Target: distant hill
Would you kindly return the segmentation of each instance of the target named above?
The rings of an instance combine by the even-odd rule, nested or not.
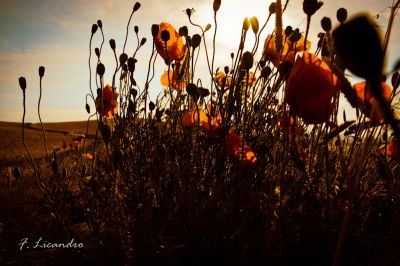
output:
[[[69,147],[75,145],[74,140],[78,137],[84,135],[86,131],[87,121],[79,121],[75,122],[44,123],[46,134],[46,140],[49,153],[58,148],[62,149],[64,141],[69,149]],[[21,155],[27,156],[27,153],[22,144],[22,138],[21,123],[7,122],[0,122],[0,160],[12,160]],[[45,152],[43,140],[43,136],[40,123],[25,123],[25,141],[33,157],[38,158],[44,156]],[[89,124],[88,139],[93,139],[96,132],[96,125],[97,121],[90,121]]]

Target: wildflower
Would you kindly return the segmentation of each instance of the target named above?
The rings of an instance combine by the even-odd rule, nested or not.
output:
[[[215,137],[220,131],[222,124],[222,118],[220,114],[216,116],[212,116],[208,115],[207,114],[203,109],[199,107],[198,110],[194,108],[185,112],[182,117],[182,122],[186,127],[191,128],[195,127],[196,126],[200,126],[201,131],[208,135],[210,137]]]
[[[285,100],[296,112],[303,120],[305,123],[312,124],[317,124],[327,122],[333,108],[331,102],[332,98],[338,90],[340,84],[338,79],[332,72],[328,65],[315,55],[307,52],[303,52],[305,53],[297,58],[288,79],[285,94]]]
[[[102,91],[102,103],[100,96],[97,97],[95,102],[96,110],[104,116],[108,118],[112,117],[112,115],[118,112],[118,105],[116,100],[117,100],[119,94],[109,85],[107,84]],[[113,98],[114,95],[114,100]]]
[[[300,34],[300,39],[293,43],[292,43],[288,35],[285,37],[285,41],[281,50],[282,51],[277,51],[275,44],[275,36],[269,34],[266,39],[264,43],[263,60],[270,60],[274,66],[278,66],[281,63],[285,61],[294,62],[296,52],[308,51],[311,45],[311,44],[308,40],[305,48],[304,46],[304,39]]]
[[[207,115],[203,109],[199,107],[198,109],[194,108],[185,112],[182,117],[182,123],[187,127],[192,128],[197,125],[198,125],[202,126],[203,124],[208,122],[208,119]],[[200,120],[199,118],[200,116]]]
[[[233,157],[238,160],[242,161],[242,159],[245,164],[252,164],[256,163],[257,159],[254,153],[247,144],[248,143],[244,143],[244,150],[242,154],[242,147],[243,141],[242,137],[233,131],[231,131],[228,135],[226,142],[226,150],[227,154]]]
[[[169,73],[168,71],[164,71],[164,72],[161,77],[160,81],[163,87],[167,87],[166,88],[170,86],[174,89],[180,92],[181,91],[185,88],[186,88],[187,85],[185,81],[179,79],[179,75],[176,70],[169,70]]]
[[[186,47],[183,42],[182,38],[171,24],[164,22],[162,22],[159,27],[159,31],[155,37],[155,44],[157,51],[162,58],[167,61],[171,62],[174,60],[179,61],[183,59],[186,49]],[[163,32],[168,32],[169,34],[168,39],[163,36]]]
[[[215,76],[215,80],[219,87],[222,88],[227,88],[231,86],[232,81],[232,77],[227,75],[222,71],[218,71]]]
[[[386,145],[386,154],[387,156],[392,158],[398,162],[400,162],[400,147],[399,143],[395,140],[392,140],[391,142]]]
[[[84,154],[81,156],[87,159],[92,160],[93,159],[93,155],[91,153],[88,153]]]
[[[380,111],[376,112],[373,111],[374,108],[379,108],[379,104],[373,95],[369,86],[364,80],[363,82],[359,82],[353,85],[353,87],[357,94],[359,101],[363,103],[363,108],[361,109],[365,116],[373,120],[377,121],[381,121],[384,119],[383,115]],[[388,102],[391,100],[392,90],[390,86],[383,82],[381,84],[383,98]],[[378,110],[380,109],[375,109]]]

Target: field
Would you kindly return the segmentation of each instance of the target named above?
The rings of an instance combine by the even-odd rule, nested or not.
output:
[[[0,261],[7,265],[336,265],[400,265],[400,143],[399,109],[400,63],[388,72],[384,72],[385,48],[392,25],[387,26],[385,39],[381,39],[372,18],[362,15],[347,19],[347,9],[338,8],[334,27],[330,18],[322,17],[317,49],[311,53],[308,37],[310,19],[324,3],[314,0],[304,0],[303,9],[307,22],[305,31],[281,25],[286,7],[281,1],[270,4],[264,26],[274,17],[274,30],[264,38],[260,37],[265,27],[254,17],[244,19],[237,53],[231,53],[231,66],[214,66],[216,25],[199,26],[192,21],[193,9],[185,10],[191,26],[177,29],[165,21],[151,26],[152,51],[145,81],[137,81],[134,76],[137,60],[136,53],[148,40],[139,36],[139,26],[134,27],[138,45],[130,58],[124,47],[118,57],[115,39],[107,42],[115,57],[115,65],[106,68],[102,59],[102,48],[95,47],[92,37],[100,32],[104,42],[101,19],[92,25],[89,46],[89,68],[91,72],[86,108],[90,122],[42,123],[35,124],[21,123],[0,122],[1,171],[0,202]],[[167,71],[158,73],[163,90],[154,101],[149,95],[154,76],[156,56],[161,57]],[[196,68],[200,48],[206,50],[205,70]],[[254,34],[255,42],[251,52],[244,49],[247,34]],[[27,88],[25,76],[18,79],[23,95],[24,111]],[[198,70],[209,74],[210,85],[197,78]],[[212,10],[217,17],[222,1],[214,0]],[[395,18],[400,4],[399,0],[391,9],[391,19]],[[105,71],[114,68],[112,80],[105,82]],[[339,104],[346,100],[349,109],[339,112]],[[348,79],[350,73],[364,80],[356,83]],[[39,77],[44,79],[45,67],[39,66]],[[138,1],[133,7],[131,16],[141,8]],[[214,30],[214,37],[205,35]],[[348,118],[346,112],[355,113]]]

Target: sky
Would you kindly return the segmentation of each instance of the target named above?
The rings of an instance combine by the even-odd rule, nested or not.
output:
[[[45,66],[46,70],[42,83],[43,91],[41,106],[41,117],[44,122],[77,121],[87,119],[88,115],[85,110],[85,96],[89,91],[89,71],[88,66],[89,44],[92,24],[101,19],[105,36],[105,42],[101,59],[106,67],[106,82],[111,84],[111,73],[116,66],[108,42],[112,38],[116,40],[117,54],[121,54],[126,32],[126,26],[135,1],[117,0],[0,0],[0,88],[0,95],[2,102],[0,106],[0,121],[22,121],[22,92],[18,84],[18,78],[23,75],[27,80],[26,102],[27,112],[25,121],[38,123],[37,106],[39,95],[39,81],[38,70],[39,66]],[[133,29],[136,24],[139,28],[139,37],[147,37],[147,42],[137,55],[138,62],[136,67],[135,78],[140,88],[144,87],[148,61],[151,53],[151,25],[166,21],[178,28],[189,23],[184,11],[187,8],[194,8],[193,20],[201,25],[211,24],[212,28],[206,35],[207,41],[211,40],[214,26],[213,19],[212,0],[147,0],[142,2],[141,8],[133,15],[128,35],[127,52],[132,54],[137,44]],[[242,22],[245,17],[256,16],[261,25],[266,21],[271,0],[223,0],[217,18],[218,28],[216,50],[216,66],[222,67],[230,64],[230,53],[237,50]],[[311,51],[316,50],[316,35],[322,31],[320,21],[323,16],[331,17],[333,25],[336,25],[336,10],[341,7],[347,8],[349,15],[365,12],[376,18],[383,35],[387,26],[392,0],[325,0],[323,6],[312,18],[309,36],[312,42]],[[298,27],[304,33],[306,24],[305,15],[302,10],[302,0],[291,0],[284,15],[284,26],[290,25],[294,28]],[[395,21],[388,49],[386,69],[388,72],[400,56],[400,20],[398,16]],[[150,96],[153,100],[162,90],[159,79],[166,66],[162,59],[158,57],[155,77],[150,86]],[[205,57],[200,54],[196,75],[201,79],[206,67]],[[98,31],[93,40],[92,49],[101,45],[101,35]],[[263,39],[273,28],[273,18],[261,36]],[[247,43],[250,50],[254,40],[250,34]],[[195,27],[189,27],[189,34],[199,33]],[[210,81],[207,77],[202,86],[210,85]],[[96,57],[91,61],[94,68]],[[89,102],[93,112],[94,104]]]

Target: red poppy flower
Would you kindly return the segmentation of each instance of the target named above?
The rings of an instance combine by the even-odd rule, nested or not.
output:
[[[191,128],[198,125],[202,126],[203,124],[208,122],[208,118],[206,113],[200,107],[198,110],[195,108],[192,109],[187,111],[183,114],[182,119],[182,123],[187,127]],[[199,118],[200,116],[200,120]]]
[[[340,83],[337,77],[332,72],[328,65],[315,55],[307,52],[304,52],[302,56],[298,56],[288,79],[285,94],[285,100],[296,112],[303,120],[305,123],[312,124],[318,124],[328,121],[333,107],[331,103],[332,98],[339,89]]]
[[[395,140],[392,141],[386,145],[386,152],[387,156],[392,158],[398,162],[400,162],[400,147],[399,143]]]
[[[294,123],[294,120],[292,116],[291,115],[290,117],[288,112],[282,112],[280,117],[279,120],[279,126],[280,130],[284,133],[289,133],[291,136],[292,132],[292,127]],[[301,129],[296,123],[295,130],[295,134],[298,138],[299,137],[301,133]]]
[[[186,48],[183,42],[182,38],[171,24],[163,22],[159,26],[159,30],[157,35],[154,40],[157,51],[161,57],[165,60],[169,60],[171,62],[174,60],[178,61],[182,60],[185,54]],[[165,46],[165,41],[161,37],[161,33],[165,30],[169,32],[169,39]]]
[[[242,146],[243,140],[240,135],[239,135],[233,131],[231,131],[228,135],[227,139],[226,140],[226,150],[227,154],[240,161],[242,161],[242,159],[245,164],[252,164],[256,163],[257,159],[254,153],[247,144],[248,143],[244,143],[244,151],[242,155]]]
[[[215,80],[220,88],[222,88],[223,84],[225,89],[226,88],[230,87],[232,82],[232,78],[231,76],[227,76],[224,72],[220,71],[216,73]],[[225,85],[224,83],[225,81]]]
[[[161,77],[160,81],[162,85],[162,86],[167,88],[170,86],[174,89],[180,92],[184,89],[185,89],[187,85],[185,81],[183,80],[179,80],[178,75],[178,73],[174,70],[175,71],[171,70],[169,72],[169,79],[168,76],[168,71],[164,71],[164,72]]]
[[[112,115],[118,112],[118,106],[117,101],[116,101],[119,95],[110,85],[106,85],[102,91],[102,101],[101,103],[101,99],[98,95],[95,102],[96,110],[104,116],[108,118],[112,117]],[[114,95],[114,100],[113,98]]]
[[[295,52],[309,51],[311,44],[308,40],[305,48],[304,46],[304,38],[301,36],[300,40],[292,44],[288,37],[283,36],[285,40],[281,51],[277,51],[275,45],[275,35],[271,35],[269,34],[265,40],[264,44],[263,57],[264,60],[270,60],[274,66],[278,66],[281,62],[285,61],[294,62],[295,56]]]
[[[357,94],[358,98],[364,105],[361,109],[365,116],[373,120],[377,121],[381,121],[384,119],[382,113],[380,113],[379,109],[376,109],[377,112],[371,111],[375,108],[379,108],[379,105],[365,81],[359,82],[353,85],[353,87]],[[388,85],[382,81],[381,85],[382,91],[382,95],[387,102],[390,102],[392,94],[392,88]]]
[[[199,110],[193,109],[185,112],[182,117],[182,121],[185,126],[191,128],[197,125],[199,125],[202,131],[210,137],[215,137],[220,131],[222,124],[222,118],[220,114],[214,117],[215,116],[208,116],[205,111],[203,111],[200,107]],[[198,118],[200,114],[200,122]]]

